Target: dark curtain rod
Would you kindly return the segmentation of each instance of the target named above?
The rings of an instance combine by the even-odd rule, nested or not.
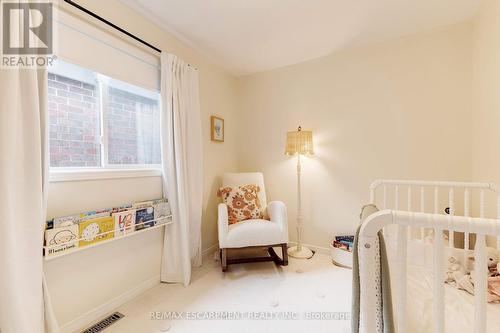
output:
[[[160,49],[138,37],[131,33],[116,25],[102,17],[80,5],[70,0],[64,0],[66,3],[74,7],[95,18],[109,26],[115,29],[137,41],[146,46],[160,53],[162,52],[161,49]]]

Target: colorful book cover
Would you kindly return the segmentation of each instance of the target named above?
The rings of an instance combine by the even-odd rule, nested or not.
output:
[[[79,246],[85,246],[109,239],[114,238],[114,232],[115,226],[113,217],[109,216],[99,217],[81,221],[79,224]]]
[[[339,242],[347,246],[349,248],[347,249],[352,249],[353,247],[353,243],[349,242],[341,241]]]
[[[103,217],[107,217],[111,216],[112,210],[111,208],[105,208],[107,209],[103,209],[94,211],[88,211],[80,214],[80,217],[81,221],[91,219]]]
[[[344,242],[333,241],[333,247],[348,251],[350,251],[352,247],[350,248],[348,244],[342,243]]]
[[[45,231],[45,245],[48,247],[45,252],[45,256],[51,256],[57,254],[61,252],[67,251],[78,247],[78,240],[79,229],[77,224],[72,224],[72,225],[60,227],[56,229],[50,229]]]
[[[69,225],[80,223],[81,219],[80,215],[76,214],[77,215],[70,215],[61,217],[57,217],[53,219],[53,228],[58,228],[66,226],[71,226]]]
[[[353,243],[354,241],[354,236],[335,236],[335,240],[337,241],[341,241],[342,243],[342,241],[350,243]]]
[[[124,212],[122,211],[130,210],[132,207],[132,205],[128,204],[130,205],[126,205],[118,207],[113,207],[111,213],[113,214],[119,212]]]
[[[154,211],[153,207],[146,207],[148,208],[137,209],[136,214],[136,220],[135,222],[136,226],[136,230],[141,230],[141,229],[150,227],[155,225],[154,218]],[[143,224],[140,224],[144,222],[147,222]],[[152,221],[150,222],[147,221]]]
[[[167,222],[163,218],[170,216],[171,214],[170,206],[167,199],[158,199],[160,200],[155,200],[153,204],[154,212],[154,218],[156,222],[155,224],[158,223],[163,223]],[[163,220],[158,221],[158,219],[161,219]]]
[[[153,201],[149,200],[151,201],[146,201],[134,203],[132,206],[133,208],[140,209],[151,207],[153,206]]]
[[[136,209],[131,209],[133,210],[129,210],[113,213],[113,215],[115,226],[115,237],[118,236],[123,235],[127,233],[133,232],[135,229]]]

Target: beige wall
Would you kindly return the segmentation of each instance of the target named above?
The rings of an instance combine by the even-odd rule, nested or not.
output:
[[[236,102],[235,79],[200,55],[143,17],[126,8],[118,1],[85,0],[77,2],[84,6],[168,52],[176,54],[200,70],[200,93],[203,131],[204,165],[204,177],[203,222],[202,226],[203,250],[217,243],[216,222],[216,202],[215,190],[219,185],[221,172],[235,171],[237,167],[236,114],[237,106]],[[66,324],[135,288],[158,278],[160,273],[160,256],[162,245],[162,228],[148,233],[135,236],[48,262],[46,268],[48,285],[52,295],[55,311],[60,324]],[[51,217],[75,213],[87,210],[123,204],[161,196],[161,179],[157,177],[144,178],[55,183],[50,184],[48,213]],[[226,128],[226,143],[211,143],[209,131],[210,118],[212,114],[225,118]]]
[[[500,184],[500,155],[498,149],[500,141],[500,95],[499,91],[500,81],[500,1],[494,0],[485,1],[476,18],[474,26],[474,110],[475,139],[473,155],[474,159],[473,175],[476,180],[490,181]]]
[[[360,206],[368,201],[368,186],[376,178],[387,178],[453,180],[469,179],[470,172],[471,140],[469,134],[471,130],[472,24],[464,23],[336,53],[316,60],[240,78],[238,84],[241,113],[240,124],[239,165],[242,170],[263,170],[266,178],[266,190],[270,199],[284,200],[289,211],[290,237],[295,240],[296,194],[295,160],[283,155],[286,131],[294,130],[299,125],[314,132],[316,155],[303,161],[303,206],[305,222],[304,242],[327,248],[333,234],[352,233],[358,220]]]

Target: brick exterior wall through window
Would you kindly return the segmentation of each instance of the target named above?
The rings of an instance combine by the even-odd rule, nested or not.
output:
[[[158,101],[123,90],[112,87],[109,87],[108,94],[108,134],[109,164],[161,164],[160,139],[160,127],[159,108]]]
[[[101,165],[100,158],[100,118],[98,106],[98,86],[74,80],[63,76],[48,73],[48,103],[50,148],[50,163],[52,167],[96,167]]]
[[[52,167],[101,167],[101,162],[99,91],[97,83],[92,84],[75,80],[64,76],[48,73],[48,104],[50,128],[50,158]],[[108,124],[108,164],[161,164],[159,110],[158,100],[150,98],[111,86],[106,88],[108,93],[103,107],[106,113]]]

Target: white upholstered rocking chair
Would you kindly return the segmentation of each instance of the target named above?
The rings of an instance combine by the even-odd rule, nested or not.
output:
[[[223,179],[222,183],[223,187],[232,187],[246,185],[258,185],[260,189],[258,196],[264,212],[264,218],[268,217],[269,220],[257,219],[246,220],[235,224],[229,225],[228,216],[228,208],[226,204],[222,203],[218,205],[218,231],[220,252],[222,267],[222,271],[227,271],[227,265],[241,263],[271,261],[284,266],[288,264],[287,246],[288,238],[288,232],[286,208],[285,204],[280,201],[274,201],[267,204],[264,182],[264,178],[262,173],[228,173],[223,175]],[[268,247],[269,256],[246,258],[227,258],[227,249],[236,248],[250,248],[253,247]],[[281,247],[282,251],[282,259],[277,254],[272,247]]]

